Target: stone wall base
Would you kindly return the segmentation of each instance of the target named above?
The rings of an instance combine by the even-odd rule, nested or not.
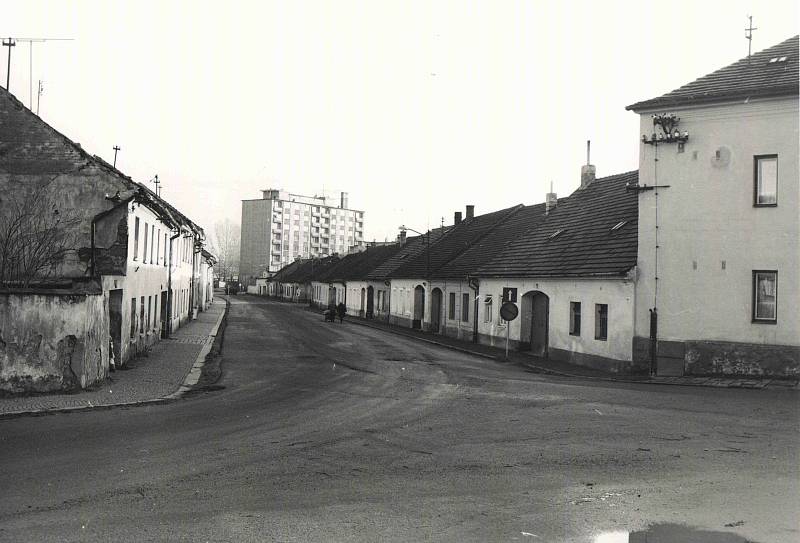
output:
[[[663,368],[669,370],[674,366],[682,375],[703,376],[751,376],[778,378],[800,378],[800,346],[769,345],[733,342],[688,340],[690,341],[659,341],[658,361],[660,374]],[[649,337],[635,337],[633,343],[634,360],[649,366],[650,361],[649,348]]]

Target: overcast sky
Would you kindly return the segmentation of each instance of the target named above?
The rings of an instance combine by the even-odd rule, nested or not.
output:
[[[229,1],[5,1],[0,6],[0,35],[20,37],[72,37],[76,41],[35,44],[32,81],[45,80],[40,115],[55,128],[111,163],[114,144],[121,147],[117,166],[139,182],[158,174],[163,183],[163,196],[208,230],[225,217],[240,222],[242,199],[260,198],[260,188],[276,187],[302,194],[350,192],[350,207],[365,210],[366,239],[393,239],[402,223],[419,230],[453,222],[453,212],[473,203],[478,214],[514,205],[542,202],[551,181],[560,197],[570,194],[579,184],[580,167],[585,161],[585,140],[592,139],[592,159],[599,177],[638,168],[639,136],[636,116],[624,106],[664,93],[747,55],[746,15],[754,15],[754,52],[798,33],[798,1],[506,1]],[[27,105],[29,100],[29,45],[21,43],[12,52],[11,91]],[[2,48],[0,72],[5,77],[6,50]]]

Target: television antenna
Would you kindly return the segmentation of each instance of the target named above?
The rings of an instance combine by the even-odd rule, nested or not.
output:
[[[3,40],[2,46],[8,47],[7,74],[6,90],[10,91],[10,77],[11,55],[11,48],[15,46],[17,42],[29,43],[29,109],[32,110],[33,86],[32,68],[33,64],[33,47],[34,43],[41,43],[49,41],[73,41],[73,38],[28,38],[24,37],[20,38],[9,37],[7,40]]]

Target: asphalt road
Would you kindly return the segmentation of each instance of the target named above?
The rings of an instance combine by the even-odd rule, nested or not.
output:
[[[600,533],[640,530],[651,524],[670,523],[743,536],[763,542],[800,540],[798,396],[797,391],[722,389],[627,384],[553,378],[350,323],[324,323],[321,316],[298,307],[240,295],[233,297],[223,349],[223,388],[166,405],[0,420],[0,541],[595,541]],[[597,541],[628,541],[619,532]]]

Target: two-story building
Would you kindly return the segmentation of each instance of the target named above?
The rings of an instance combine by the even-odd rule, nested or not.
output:
[[[800,374],[800,173],[798,168],[798,36],[725,67],[662,96],[636,103],[626,108],[640,115],[639,213],[635,331],[638,357],[651,359],[654,370],[662,374],[742,374],[788,376]]]
[[[32,258],[21,258],[18,251],[0,251],[0,388],[11,391],[47,391],[91,386],[103,380],[107,373],[185,322],[199,305],[200,253],[204,239],[203,230],[163,199],[53,129],[9,93],[0,88],[0,223],[6,226],[21,221],[25,224],[24,236],[0,225],[0,246],[21,248]]]

